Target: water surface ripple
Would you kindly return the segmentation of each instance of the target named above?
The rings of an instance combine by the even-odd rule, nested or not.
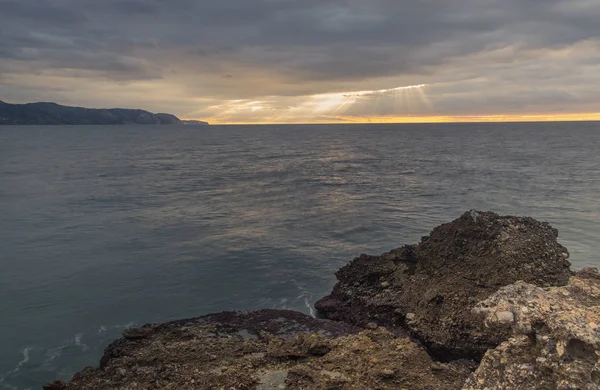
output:
[[[311,313],[314,301],[328,292],[335,281],[334,271],[360,253],[378,253],[408,243],[413,243],[437,225],[453,219],[472,208],[527,215],[550,222],[560,230],[560,241],[570,250],[575,268],[599,264],[600,240],[600,123],[553,123],[544,124],[502,124],[177,127],[0,127],[0,326],[0,389],[38,389],[43,382],[59,377],[66,378],[82,367],[96,364],[106,345],[128,326],[194,316],[230,309],[289,308]]]

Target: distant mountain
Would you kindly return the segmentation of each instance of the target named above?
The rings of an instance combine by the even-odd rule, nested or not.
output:
[[[54,103],[48,103],[10,104],[0,101],[0,125],[116,125],[129,124],[152,125],[171,125],[184,123],[174,115],[161,113],[155,114],[140,109],[93,109],[64,106]]]
[[[181,120],[182,124],[187,125],[208,125],[209,123],[204,121],[194,120]]]

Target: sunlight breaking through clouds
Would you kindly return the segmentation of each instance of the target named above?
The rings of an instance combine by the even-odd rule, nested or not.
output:
[[[278,122],[284,121],[321,120],[346,117],[361,116],[376,112],[387,115],[409,115],[430,110],[432,105],[425,91],[426,84],[419,84],[386,89],[353,91],[333,93],[324,93],[295,98],[287,104],[280,105],[282,99],[278,97],[270,97],[264,100],[232,100],[209,107],[203,114],[220,118],[224,118],[229,122],[234,122],[257,119]]]
[[[412,104],[414,98],[409,91],[418,90],[419,99],[427,104],[430,104],[422,90],[427,84],[404,86],[387,89],[358,91],[339,93],[332,93],[320,94],[312,96],[312,103],[316,106],[314,111],[317,113],[323,113],[336,115],[340,114],[344,114],[347,108],[357,103],[364,97],[381,98],[381,97],[392,98],[397,106],[402,99],[404,105]]]
[[[242,0],[212,2],[140,0],[104,1],[52,0],[0,0],[0,99],[10,103],[53,101],[62,104],[101,108],[124,107],[171,113],[185,119],[198,119],[216,123],[296,123],[416,120],[420,118],[460,120],[474,118],[595,118],[599,116],[600,84],[600,3],[596,0],[501,1],[431,0],[408,2],[385,0],[368,3],[356,1]]]

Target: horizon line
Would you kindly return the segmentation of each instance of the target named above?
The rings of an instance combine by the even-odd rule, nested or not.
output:
[[[327,124],[331,125],[336,124],[442,124],[465,123],[541,123],[564,122],[596,122],[600,121],[600,113],[591,113],[581,114],[563,114],[559,115],[547,114],[517,115],[447,116],[417,117],[381,117],[355,118],[341,117],[337,120],[323,121],[316,120],[312,121],[294,121],[293,119],[281,121],[221,121],[216,118],[194,119],[181,119],[184,120],[199,120],[206,121],[214,125],[308,125]]]

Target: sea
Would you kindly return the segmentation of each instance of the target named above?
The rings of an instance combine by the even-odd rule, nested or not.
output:
[[[336,281],[334,271],[362,253],[375,254],[418,241],[437,225],[453,220],[469,209],[489,210],[504,214],[525,215],[549,222],[560,231],[559,241],[569,249],[574,269],[600,264],[600,123],[590,122],[550,123],[422,124],[380,125],[162,126],[71,126],[0,126],[0,390],[40,389],[43,382],[68,378],[83,367],[97,365],[105,347],[128,327],[197,316],[225,310],[271,308],[298,310],[314,316],[314,302],[329,292]]]

